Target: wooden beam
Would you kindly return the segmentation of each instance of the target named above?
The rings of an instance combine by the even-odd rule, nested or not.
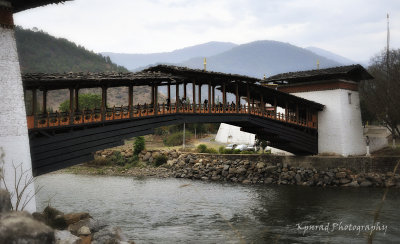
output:
[[[101,107],[102,119],[103,123],[106,119],[107,100],[107,87],[103,86],[102,89],[102,102]]]
[[[154,114],[157,115],[158,113],[158,85],[155,85],[154,88],[154,107],[153,105],[154,109]]]
[[[187,85],[185,81],[183,84],[184,88],[183,86],[184,90],[183,88],[184,92],[184,94],[183,98],[187,99],[187,90],[186,85]]]
[[[199,87],[198,90],[198,97],[199,99],[198,98],[199,102],[199,111],[200,113],[202,108],[201,93],[201,84],[199,84],[198,87]]]
[[[43,95],[42,99],[43,97],[42,106],[42,113],[45,114],[47,113],[47,90],[43,90]]]
[[[224,81],[222,89],[223,91],[223,110],[224,114],[226,110],[226,101],[227,103],[226,98],[226,85]]]
[[[75,111],[79,111],[79,88],[75,88],[75,96],[74,94],[75,103],[74,108],[75,106]]]
[[[179,110],[180,103],[179,92],[179,84],[177,83],[175,84],[176,92],[176,97],[175,101],[176,99],[175,105],[176,103],[176,112],[180,111]]]
[[[74,90],[73,88],[69,88],[69,112],[72,114],[74,110]]]
[[[33,95],[32,99],[33,101],[32,108],[32,113],[34,117],[34,127],[37,127],[37,118],[36,120],[37,114],[37,89],[35,88],[33,89],[32,90],[32,97]]]
[[[128,88],[129,104],[129,117],[133,117],[133,85],[129,85]]]
[[[154,109],[154,104],[155,98],[154,100],[155,96],[154,98],[154,92],[155,88],[153,83],[151,86],[151,104]]]
[[[288,103],[286,100],[285,105],[285,121],[288,122]]]
[[[193,94],[192,98],[193,102],[192,100],[193,104],[193,112],[196,112],[196,94],[195,85],[195,81],[193,81],[192,86],[192,92],[193,92],[192,96]]]
[[[239,111],[240,103],[239,90],[239,86],[237,82],[236,85],[236,92],[235,90],[236,94],[236,110],[237,114]]]
[[[211,82],[209,82],[208,85],[208,109],[209,111],[207,112],[211,113]]]
[[[167,90],[167,95],[170,102],[171,100],[171,87],[170,83],[168,83]]]
[[[261,95],[260,100],[260,104],[262,116],[264,116],[265,112],[265,106],[263,98],[263,95]]]
[[[275,96],[274,99],[274,119],[277,119],[277,100]]]
[[[250,95],[250,90],[249,83],[245,83],[247,84],[247,100],[248,106],[247,110],[248,108],[248,113],[251,113],[250,108],[250,104],[251,100]]]
[[[296,106],[296,123],[299,124],[299,107],[297,103]]]
[[[212,107],[215,107],[215,86],[212,86]]]

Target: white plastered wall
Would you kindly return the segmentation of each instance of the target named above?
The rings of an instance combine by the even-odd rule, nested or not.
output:
[[[253,145],[255,142],[255,134],[244,132],[240,130],[241,128],[237,126],[229,125],[230,124],[221,123],[215,139],[217,142],[226,143],[244,144]]]
[[[319,154],[336,154],[344,156],[355,155],[362,155],[366,154],[366,148],[362,125],[359,98],[359,92],[342,89],[336,89],[334,90],[317,91],[294,93],[291,94],[326,105],[325,106],[324,110],[318,113],[318,148]],[[351,95],[351,103],[349,103],[349,92]]]
[[[0,116],[0,154],[4,153],[3,161],[4,161],[3,170],[5,181],[10,190],[14,187],[14,170],[13,165],[22,167],[16,172],[25,172],[20,186],[22,189],[25,179],[32,177],[30,149],[28,135],[23,90],[17,51],[15,38],[13,29],[8,29],[0,27]],[[36,204],[34,196],[24,210],[31,212],[36,211]],[[32,183],[25,191],[25,197],[31,197],[34,192],[34,186]],[[12,201],[15,207],[16,198],[14,194]],[[1,182],[0,187],[4,188],[4,184]],[[24,196],[21,201],[25,202]],[[17,178],[20,176],[17,173]]]

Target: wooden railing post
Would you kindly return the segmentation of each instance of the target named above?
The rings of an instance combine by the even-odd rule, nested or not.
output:
[[[176,100],[175,98],[176,102],[176,113],[179,113],[180,97],[179,99],[179,85],[180,84],[176,83]]]
[[[192,86],[192,98],[193,102],[192,100],[193,106],[193,113],[196,113],[196,94],[195,85],[195,81],[193,81]]]
[[[32,107],[32,113],[34,117],[34,128],[38,127],[37,126],[37,90],[35,87],[33,90],[32,88],[33,99],[32,97],[33,102]]]

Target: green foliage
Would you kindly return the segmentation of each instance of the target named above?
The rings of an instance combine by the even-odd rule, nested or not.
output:
[[[249,151],[241,151],[240,154],[254,154],[257,152]]]
[[[145,141],[144,137],[140,136],[138,137],[136,137],[134,141],[134,152],[133,152],[136,156],[142,151],[145,149]]]
[[[201,144],[197,146],[197,151],[200,153],[206,153],[207,149],[207,146],[205,144]]]
[[[33,31],[24,29],[20,27],[15,27],[15,35],[21,68],[22,73],[42,72],[46,73],[73,72],[102,72],[106,71],[125,72],[129,72],[126,68],[117,65],[111,62],[110,58],[97,54],[63,38],[56,38],[42,31]]]
[[[96,94],[92,94],[88,93],[90,94],[79,94],[78,101],[79,99],[79,106],[80,110],[85,109],[89,109],[100,108],[102,100],[101,95]],[[70,103],[69,99],[61,103],[59,107],[59,111],[64,112],[68,112]]]
[[[232,154],[241,154],[242,151],[239,149],[233,149],[232,152]]]
[[[157,167],[161,165],[166,164],[168,160],[168,157],[165,155],[159,155],[155,157],[154,162],[155,166],[157,166]]]
[[[122,155],[120,151],[114,151],[112,156],[110,157],[110,161],[114,164],[121,166],[124,166],[126,162],[125,158]]]
[[[183,141],[183,133],[181,130],[180,132],[176,132],[169,135],[165,137],[163,141],[166,146],[175,146],[182,145]],[[193,134],[187,131],[185,136],[187,140],[191,138]]]
[[[218,153],[216,149],[212,148],[207,148],[205,152],[211,154],[217,154]]]
[[[218,150],[218,151],[220,154],[224,154],[225,148],[224,146],[220,146]]]

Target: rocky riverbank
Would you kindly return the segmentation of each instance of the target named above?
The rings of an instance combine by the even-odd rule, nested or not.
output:
[[[231,155],[187,153],[171,150],[163,150],[149,151],[145,150],[139,154],[139,159],[142,163],[140,167],[127,168],[115,166],[93,167],[75,167],[76,173],[156,177],[164,178],[169,177],[183,178],[208,181],[218,181],[248,184],[273,184],[315,186],[323,187],[330,186],[357,187],[400,187],[400,176],[398,172],[393,173],[394,166],[400,158],[368,158],[364,157],[354,158],[332,157],[292,157],[261,155]],[[154,167],[153,162],[159,155],[164,155],[168,158],[167,163],[159,167]],[[106,150],[97,153],[97,157],[107,158],[112,156],[112,150]],[[131,151],[120,152],[127,160],[131,155]]]
[[[22,211],[11,211],[11,205],[9,193],[0,189],[0,243],[18,243],[41,244],[96,244],[104,243],[127,244],[134,244],[134,241],[129,241],[118,227],[109,226],[94,219],[87,213],[75,213],[65,214],[60,211],[49,206],[44,209],[41,213],[36,212],[32,214]]]

